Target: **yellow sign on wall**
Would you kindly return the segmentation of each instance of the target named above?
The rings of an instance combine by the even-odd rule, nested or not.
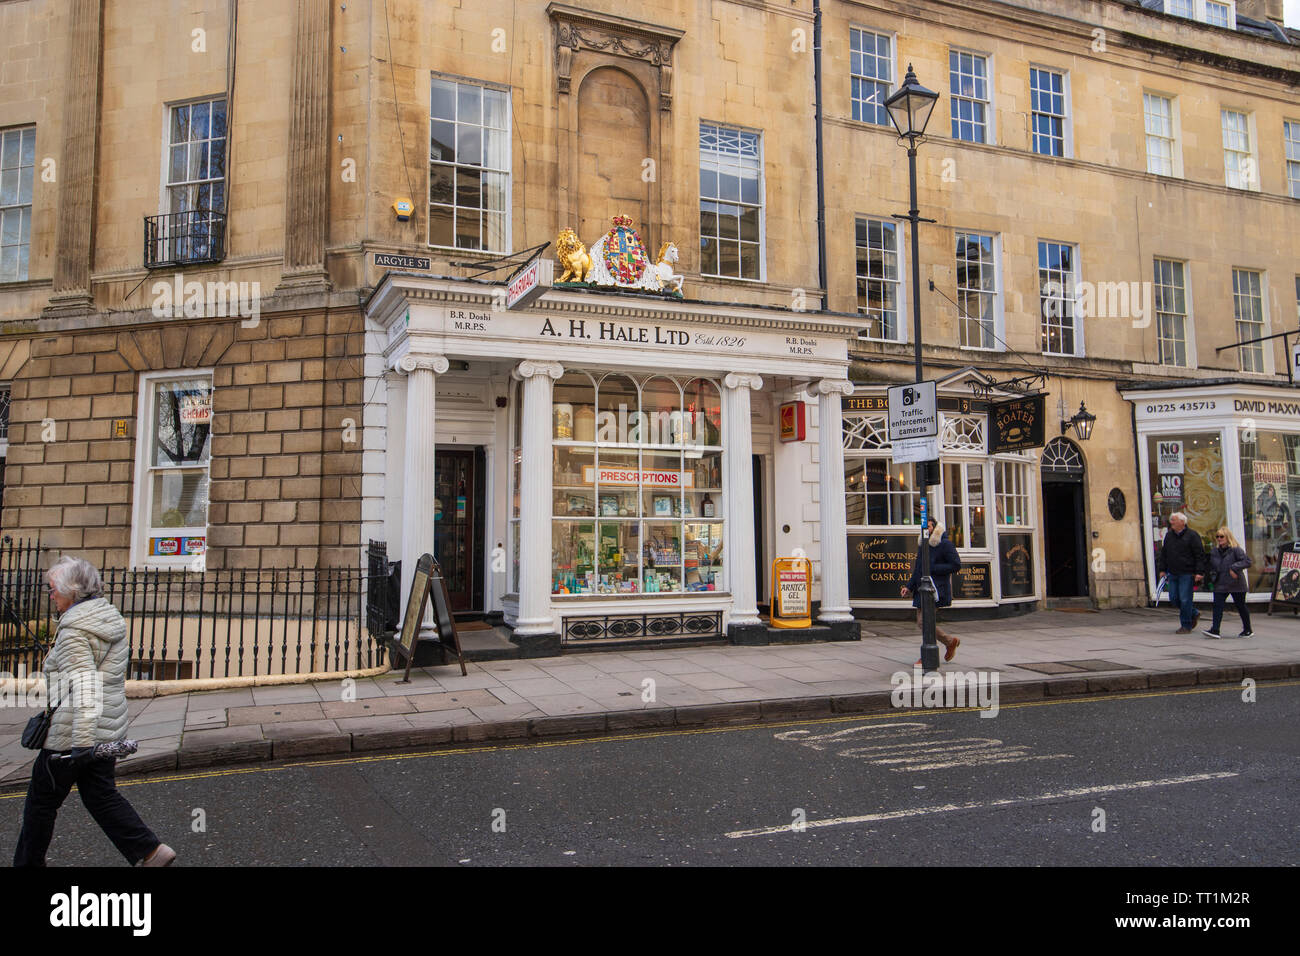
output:
[[[771,626],[781,628],[805,628],[811,626],[811,562],[806,558],[791,557],[774,559],[772,567],[772,579]]]

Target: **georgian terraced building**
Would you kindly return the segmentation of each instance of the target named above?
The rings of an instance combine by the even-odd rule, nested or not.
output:
[[[1236,344],[1294,327],[1300,290],[1300,39],[1273,2],[887,2],[720,0],[710,3],[198,3],[13,0],[0,4],[0,319],[0,379],[9,397],[2,527],[105,565],[168,568],[315,567],[361,563],[368,540],[383,540],[409,576],[419,553],[438,554],[456,611],[502,618],[530,654],[567,642],[674,634],[759,640],[773,557],[808,554],[819,621],[842,637],[853,614],[897,613],[922,503],[913,465],[894,463],[884,418],[887,385],[912,380],[910,247],[905,240],[906,158],[881,106],[909,67],[941,96],[920,154],[921,266],[926,376],[939,382],[941,483],[927,493],[964,556],[957,604],[978,613],[1010,613],[1069,595],[1120,606],[1145,601],[1162,520],[1178,501],[1199,528],[1226,519],[1262,560],[1284,532],[1278,503],[1300,508],[1299,425],[1283,339]],[[555,240],[568,228],[618,285],[555,284],[524,303],[509,302],[503,257],[546,244],[558,280],[576,250]],[[1152,450],[1186,429],[1177,484]],[[1097,418],[1089,441],[1060,431],[1082,403]],[[645,278],[660,263],[683,279],[681,297]],[[783,413],[806,424],[802,439],[782,440]]]

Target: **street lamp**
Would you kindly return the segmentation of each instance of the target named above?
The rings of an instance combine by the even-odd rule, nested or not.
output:
[[[1070,418],[1061,422],[1061,430],[1064,435],[1072,426],[1078,438],[1083,441],[1089,440],[1097,417],[1087,411],[1085,404],[1081,401],[1080,411]]]
[[[917,141],[922,138],[938,99],[939,94],[920,85],[910,63],[904,83],[884,104],[901,140],[907,140],[910,183],[910,210],[906,216],[896,214],[893,218],[904,219],[911,223],[912,302],[914,334],[915,379],[918,384],[923,380],[922,335],[920,303],[919,224],[936,220],[920,218],[918,204],[917,165]],[[935,590],[930,574],[929,546],[923,518],[920,553],[920,584],[918,590],[921,605],[922,637],[921,657],[923,669],[927,671],[938,670],[939,656],[935,632]],[[928,487],[938,483],[938,475],[931,472],[930,461],[917,466],[924,503],[928,503]]]

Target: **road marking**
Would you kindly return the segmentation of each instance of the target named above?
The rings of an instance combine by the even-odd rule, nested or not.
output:
[[[935,735],[949,733],[919,721],[902,721],[893,723],[867,723],[825,734],[810,736],[808,730],[794,730],[775,734],[773,739],[797,743],[818,751],[845,744],[881,740],[886,742],[862,746],[850,746],[837,751],[836,756],[860,759],[896,772],[915,772],[963,766],[975,766],[1054,759],[1072,758],[1074,754],[1062,753],[1036,755],[1028,745],[1006,744],[1000,739],[989,737],[958,737],[937,740]],[[917,736],[925,739],[908,741]]]
[[[800,824],[792,824],[728,832],[724,835],[730,838],[741,838],[795,832],[794,828],[808,829],[885,821],[958,811],[1010,806],[1020,806],[1057,800],[1069,799],[1098,794],[1128,791],[1221,779],[1238,776],[1234,771],[1210,773],[1066,790],[1023,798],[1012,798],[962,804],[954,804],[804,822]]]
[[[165,774],[137,779],[117,778],[117,787],[139,786],[249,774],[272,773],[295,769],[343,766],[401,760],[445,757],[488,752],[507,752],[529,749],[599,744],[677,736],[698,735],[841,723],[854,721],[895,719],[903,714],[891,712],[872,715],[861,714],[692,729],[675,729],[633,734],[607,735],[559,741],[541,741],[515,744],[489,743],[452,749],[400,753],[317,761],[306,760],[282,764]],[[1129,694],[1097,695],[1002,704],[1001,711],[1035,707],[1080,704],[1101,704],[1106,702],[1212,693],[1241,693],[1240,684],[1228,684],[1221,686],[1192,688]],[[980,707],[923,711],[932,716],[980,712]],[[26,784],[18,783],[23,789],[0,793],[0,800],[24,799]],[[1300,686],[1300,680],[1270,682],[1265,686],[1276,688]],[[3,785],[10,788],[18,782],[11,782]]]

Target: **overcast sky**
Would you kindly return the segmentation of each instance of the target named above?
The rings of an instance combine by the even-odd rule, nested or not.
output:
[[[1300,28],[1300,0],[1285,0],[1285,8],[1284,17],[1286,25],[1290,27]]]

